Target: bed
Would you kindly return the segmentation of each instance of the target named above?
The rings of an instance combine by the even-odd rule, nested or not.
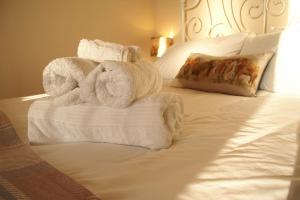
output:
[[[32,150],[47,162],[85,187],[101,199],[114,200],[151,200],[155,199],[174,200],[217,199],[231,200],[236,199],[296,200],[300,198],[300,95],[281,94],[260,90],[255,98],[203,92],[189,89],[171,87],[169,83],[165,83],[162,91],[173,92],[182,97],[184,105],[184,114],[182,132],[175,140],[170,148],[157,151],[149,150],[145,148],[104,143],[93,143],[89,142],[42,145],[31,146]],[[226,4],[222,1],[200,1],[184,1],[183,9],[184,27],[184,37],[185,41],[193,40],[205,36],[215,36],[237,32],[250,31],[261,33],[269,31],[274,25],[279,27],[286,23],[287,16],[286,9],[286,1],[280,1],[276,4],[272,1],[255,1],[255,5],[250,1],[237,1]],[[45,94],[34,96],[0,100],[0,108],[10,119],[22,141],[28,144],[27,133],[27,112],[33,101],[44,98]],[[224,18],[217,18],[212,10],[222,11]]]
[[[171,148],[158,151],[153,151],[137,147],[100,143],[81,143],[32,146],[33,150],[42,158],[64,173],[77,181],[102,199],[243,199],[297,199],[299,195],[300,172],[299,153],[299,129],[300,116],[295,113],[300,113],[300,96],[284,96],[260,91],[257,98],[251,98],[201,92],[197,91],[170,87],[166,85],[164,90],[178,93],[183,97],[185,108],[184,126],[182,136],[175,141]],[[0,101],[0,107],[9,117],[23,141],[27,143],[27,110],[32,101],[27,98],[17,98]]]

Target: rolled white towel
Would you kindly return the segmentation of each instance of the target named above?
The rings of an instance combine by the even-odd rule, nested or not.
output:
[[[80,83],[80,96],[83,101],[95,104],[118,108],[124,108],[130,105],[134,100],[157,93],[161,90],[163,81],[161,75],[156,67],[152,63],[142,60],[135,63],[112,61],[105,61],[99,64],[93,71],[89,73],[85,80]]]
[[[79,94],[79,90],[73,91],[71,94],[70,92],[76,88],[81,81],[85,78],[87,74],[95,68],[99,63],[87,59],[72,57],[67,57],[63,58],[58,58],[52,61],[44,68],[43,75],[43,85],[45,92],[51,96],[56,97],[56,102],[59,104],[64,104],[78,102]]]
[[[72,90],[67,93],[57,97],[51,97],[51,96],[48,98],[52,99],[52,103],[56,106],[67,106],[79,104],[83,102],[80,98],[80,91],[78,87]]]
[[[41,144],[67,142],[81,142],[85,141],[96,142],[101,142],[140,146],[152,149],[168,148],[172,143],[173,138],[179,133],[183,114],[183,106],[181,98],[178,95],[169,93],[161,93],[159,94],[144,98],[136,102],[131,106],[124,109],[118,109],[102,106],[94,106],[86,103],[78,105],[59,107],[53,106],[51,100],[42,100],[34,102],[29,109],[28,118],[28,135],[29,139],[32,144]]]
[[[139,47],[135,46],[127,46],[114,43],[106,42],[105,42],[101,40],[97,40],[93,41],[94,40],[81,39],[83,40],[80,40],[77,52],[78,57],[90,59],[99,62],[106,60],[122,61],[127,62],[135,62],[139,60],[140,58],[140,51]]]

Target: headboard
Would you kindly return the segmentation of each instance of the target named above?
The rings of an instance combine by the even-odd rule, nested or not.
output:
[[[182,0],[183,8],[183,12],[184,40],[187,41],[204,37],[214,37],[231,34],[235,32],[246,32],[265,33],[270,31],[274,28],[282,28],[286,26],[288,22],[289,6],[289,0]]]

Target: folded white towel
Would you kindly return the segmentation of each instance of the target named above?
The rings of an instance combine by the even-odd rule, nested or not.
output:
[[[83,39],[81,40],[80,40],[77,52],[78,57],[90,59],[99,62],[101,62],[105,60],[111,60],[129,62],[135,62],[140,59],[140,51],[139,47],[135,46],[128,46],[112,43],[106,42],[99,40],[92,41],[92,40]]]
[[[84,141],[97,142],[103,142],[139,146],[154,149],[168,148],[172,144],[172,140],[179,130],[181,123],[183,112],[182,100],[178,95],[169,93],[161,93],[161,94],[150,96],[136,102],[130,107],[123,109],[114,109],[109,107],[99,106],[94,106],[86,103],[78,105],[57,107],[53,105],[51,100],[42,100],[34,102],[29,109],[28,118],[28,135],[29,139],[32,144],[41,144],[63,142],[80,142]]]
[[[80,96],[83,101],[95,104],[118,108],[124,108],[130,105],[134,100],[157,93],[161,90],[163,81],[161,75],[156,67],[152,63],[141,60],[135,63],[112,61],[105,61],[99,64],[93,71],[89,73],[85,80],[80,83]]]
[[[99,63],[97,63],[87,59],[72,57],[67,57],[65,58],[58,58],[52,61],[44,68],[43,75],[43,86],[46,93],[56,98],[56,103],[64,105],[73,103],[79,101],[79,90],[74,91],[70,93],[74,88],[78,87],[78,84],[85,78],[87,74],[95,68]]]

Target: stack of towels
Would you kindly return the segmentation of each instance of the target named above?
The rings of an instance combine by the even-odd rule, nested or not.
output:
[[[168,148],[179,131],[183,113],[183,107],[181,98],[177,94],[161,92],[162,84],[162,78],[157,68],[151,63],[141,59],[138,46],[127,46],[105,42],[99,40],[91,41],[84,39],[79,42],[78,57],[68,57],[55,59],[46,66],[43,73],[43,84],[45,92],[51,96],[46,99],[36,101],[30,107],[28,115],[28,134],[31,144],[43,144],[63,142],[103,142],[139,146],[154,149]]]

